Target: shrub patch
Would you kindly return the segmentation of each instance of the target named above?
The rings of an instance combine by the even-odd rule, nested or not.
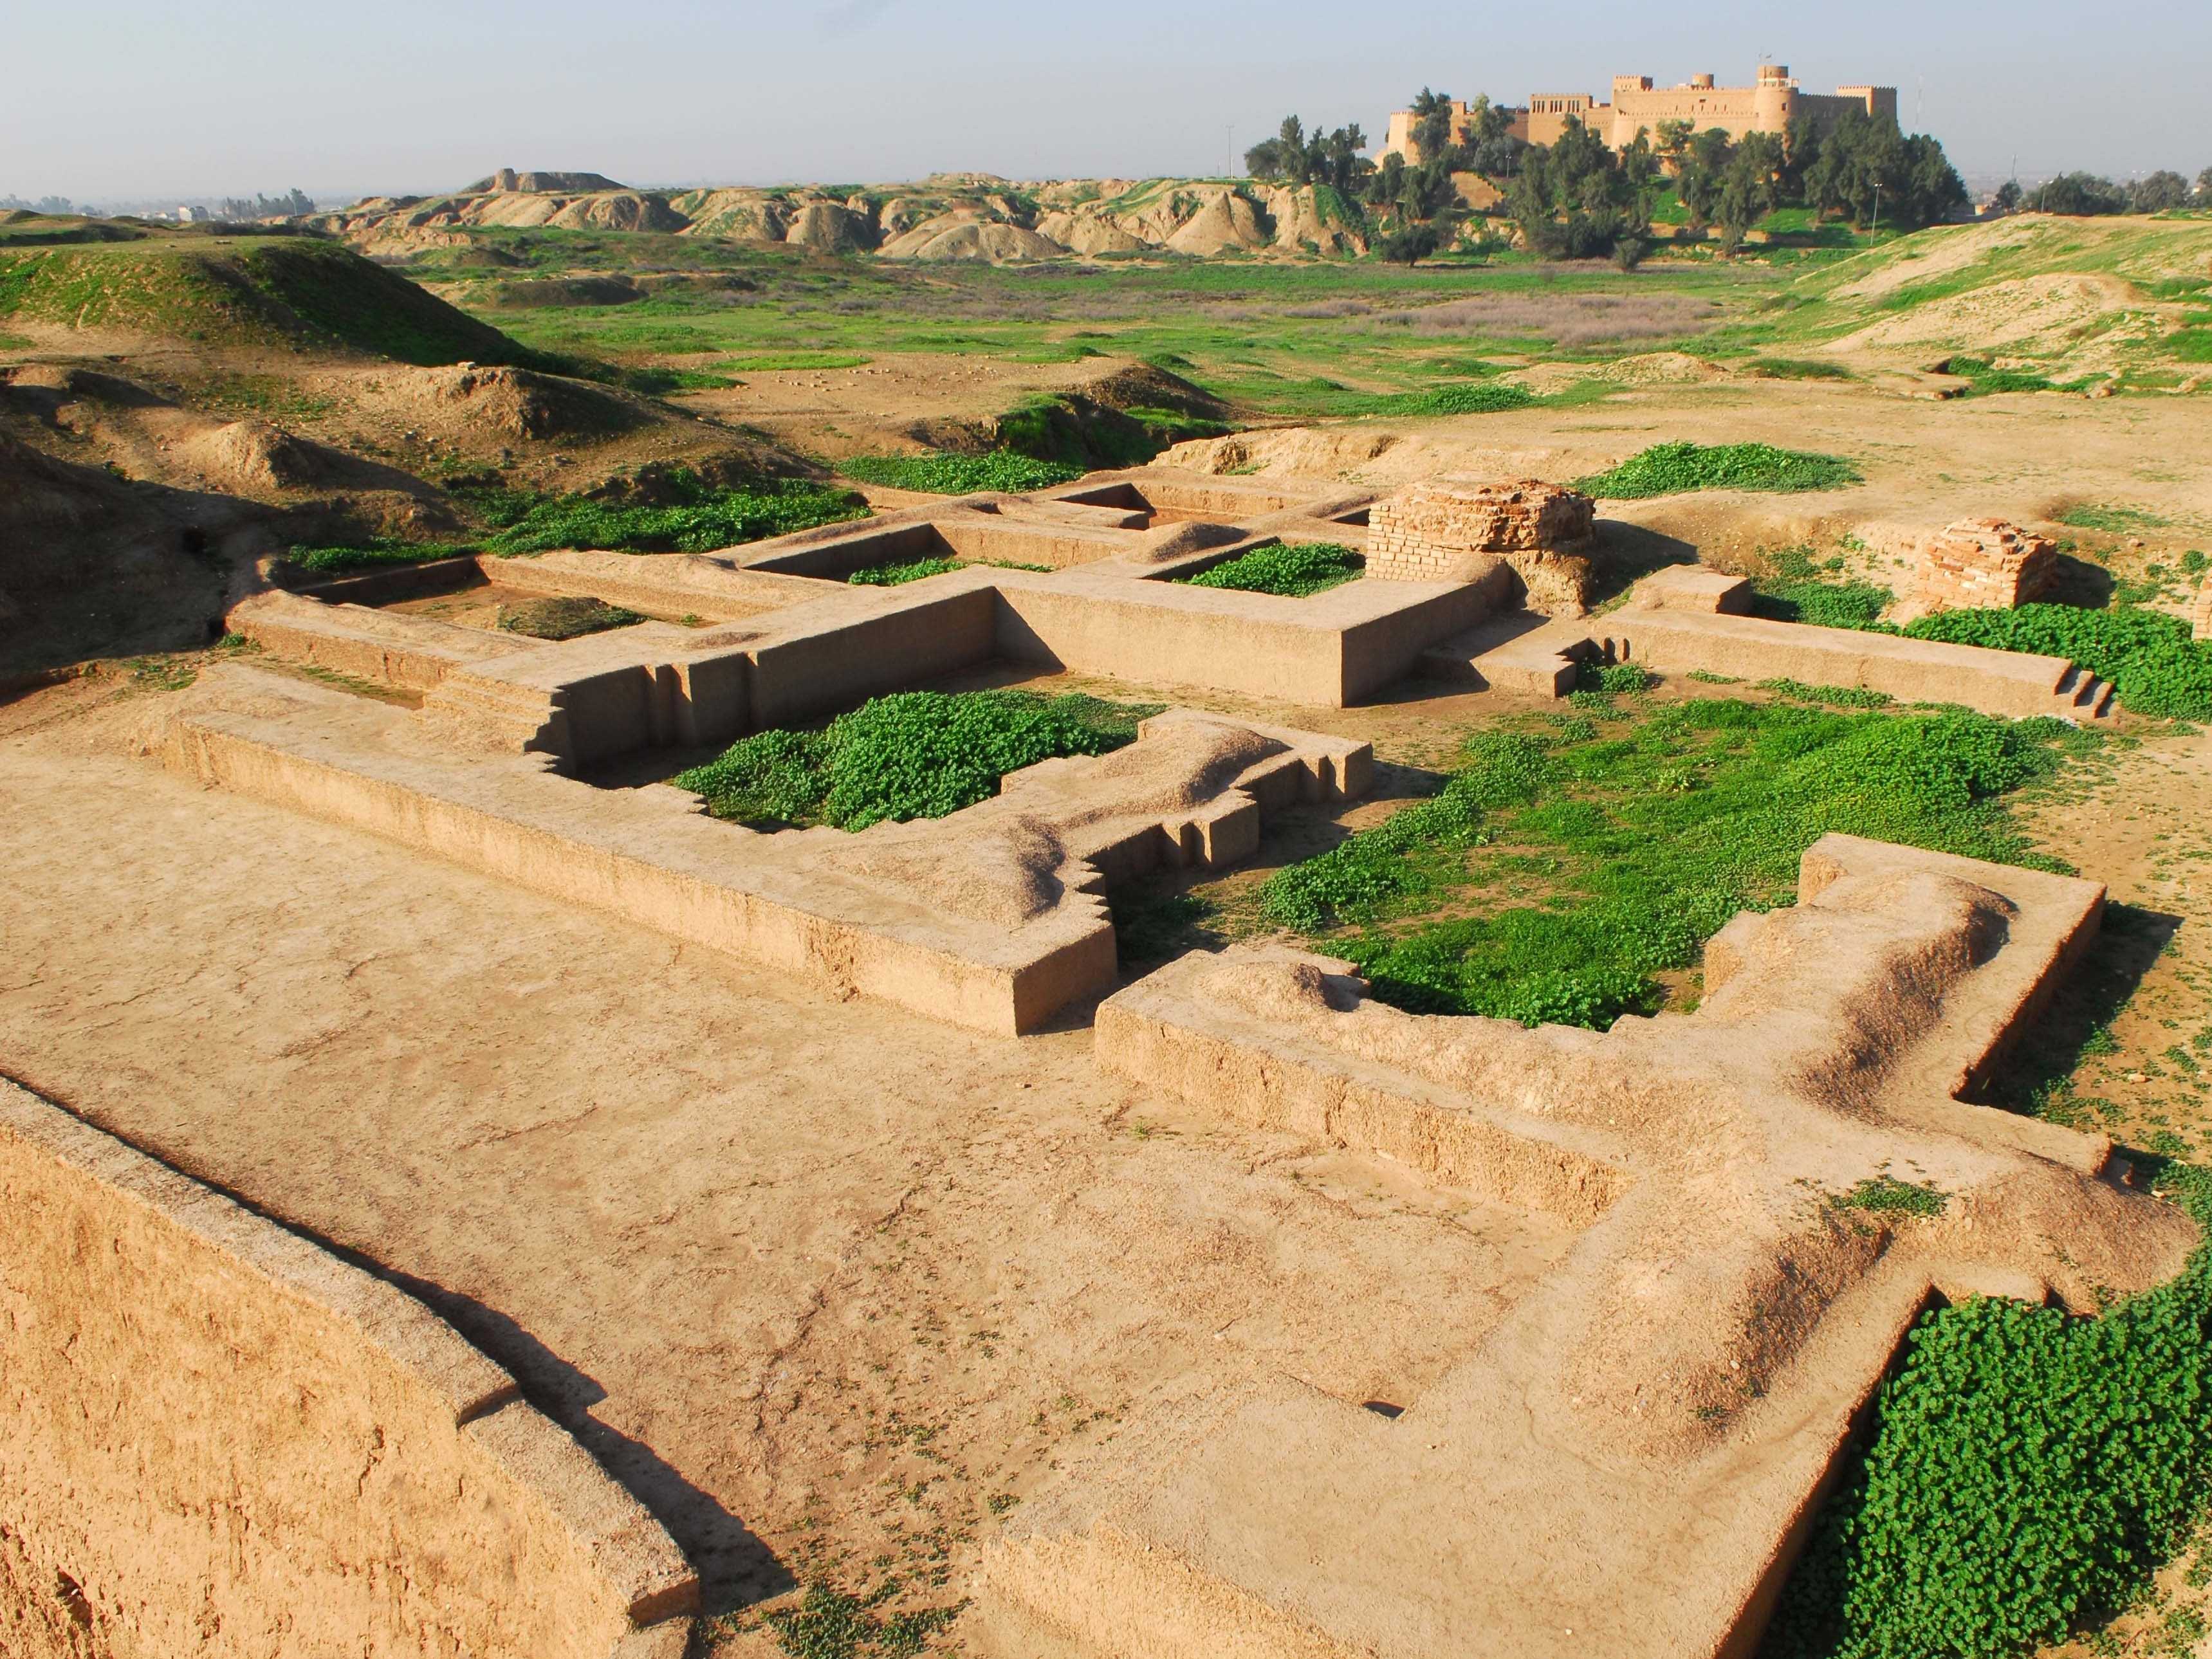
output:
[[[1349,547],[1332,543],[1279,544],[1261,547],[1216,565],[1194,576],[1175,579],[1186,585],[1304,598],[1357,579],[1364,568],[1364,559]]]
[[[1729,489],[1778,493],[1825,490],[1863,481],[1853,464],[1833,455],[1784,449],[1757,442],[1710,447],[1681,441],[1648,448],[1610,470],[1577,480],[1572,487],[1601,499],[1634,499],[1705,489]]]
[[[1969,712],[1845,713],[1796,704],[1698,700],[1615,714],[1595,693],[1587,710],[1476,734],[1440,792],[1327,852],[1279,872],[1261,890],[1265,915],[1280,926],[1327,938],[1323,949],[1357,963],[1381,1000],[1416,1012],[1477,1014],[1602,1027],[1623,1012],[1651,1010],[1663,997],[1659,975],[1693,965],[1705,940],[1735,913],[1792,902],[1801,852],[1826,832],[1841,831],[1998,861],[2057,867],[2024,841],[2005,815],[2002,798],[2101,739],[2049,719],[2013,723]]]
[[[957,559],[932,556],[908,562],[873,566],[854,572],[847,579],[849,585],[878,586],[896,586],[962,568],[962,562]]]
[[[677,775],[675,785],[703,795],[713,816],[743,821],[823,823],[855,831],[879,821],[940,817],[991,797],[1006,774],[1052,757],[1106,753],[1134,740],[1139,722],[1160,707],[1117,704],[1079,694],[1051,698],[1028,692],[992,690],[964,693],[908,692],[876,699],[815,732],[771,730],[742,739],[716,759]]]
[[[959,495],[987,491],[1024,493],[1072,481],[1082,476],[1081,467],[1001,449],[976,456],[942,453],[913,456],[857,456],[837,463],[837,470],[847,477],[892,488],[944,495]]]
[[[2087,1319],[2020,1302],[1981,1297],[1927,1313],[1911,1332],[1903,1364],[1876,1395],[1873,1425],[1789,1583],[1762,1650],[1773,1659],[1912,1659],[1932,1654],[1992,1659],[2056,1639],[2120,1604],[2201,1513],[2212,1464],[2212,1246],[2200,1245],[2179,1278]],[[2200,1169],[2171,1168],[2159,1184],[2203,1224],[2212,1224],[2212,1180]]]
[[[2122,706],[2139,714],[2196,720],[2212,719],[2212,643],[2192,640],[2188,624],[2163,612],[2131,606],[2095,611],[2035,602],[2012,609],[1944,611],[1920,618],[1904,630],[1908,636],[2012,651],[2066,657],[2112,684]]]

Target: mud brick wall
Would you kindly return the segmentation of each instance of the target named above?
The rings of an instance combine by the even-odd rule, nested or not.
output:
[[[229,1655],[349,1655],[372,1659],[639,1659],[682,1651],[698,1594],[696,1576],[656,1522],[560,1428],[519,1398],[514,1380],[410,1297],[0,1079],[0,1653],[78,1659],[213,1659]]]

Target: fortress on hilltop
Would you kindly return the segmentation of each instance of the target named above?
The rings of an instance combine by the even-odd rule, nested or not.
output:
[[[1615,76],[1609,104],[1584,94],[1535,94],[1522,106],[1509,106],[1510,134],[1534,144],[1551,144],[1571,119],[1604,133],[1615,149],[1626,149],[1641,131],[1653,134],[1662,121],[1688,120],[1695,131],[1720,127],[1735,138],[1751,132],[1780,133],[1802,115],[1825,129],[1851,108],[1894,118],[1897,109],[1896,88],[1869,85],[1841,87],[1830,95],[1802,92],[1784,64],[1760,64],[1753,86],[1718,87],[1711,73],[1697,75],[1680,87],[1656,88],[1650,76]],[[1411,166],[1422,159],[1413,135],[1417,118],[1410,109],[1394,112],[1378,161],[1395,153]],[[1468,137],[1473,119],[1469,105],[1455,100],[1451,106],[1451,138],[1455,144]]]

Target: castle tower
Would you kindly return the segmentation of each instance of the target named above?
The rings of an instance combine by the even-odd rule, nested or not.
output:
[[[1753,131],[1778,135],[1785,131],[1798,106],[1797,84],[1790,78],[1787,65],[1767,64],[1759,65],[1753,95]]]

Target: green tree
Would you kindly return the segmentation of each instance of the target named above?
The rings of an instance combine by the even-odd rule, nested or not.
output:
[[[1882,221],[1898,228],[1916,228],[1938,222],[1967,204],[1965,187],[1936,139],[1923,134],[1905,137],[1892,117],[1875,118],[1855,109],[1847,111],[1820,142],[1818,156],[1804,171],[1802,187],[1804,203],[1821,216],[1841,211],[1860,228],[1873,225],[1877,210]]]
[[[1713,219],[1718,208],[1722,183],[1734,150],[1726,131],[1714,127],[1692,136],[1681,151],[1676,164],[1677,192],[1687,216],[1688,228],[1694,233],[1702,232]]]
[[[1400,200],[1406,188],[1407,167],[1402,155],[1394,151],[1385,156],[1381,166],[1368,177],[1364,194],[1369,204],[1380,206],[1395,204]]]
[[[1649,222],[1645,188],[1651,163],[1648,148],[1633,150],[1633,169],[1602,137],[1571,118],[1553,145],[1529,147],[1506,192],[1505,210],[1519,226],[1528,248],[1552,258],[1600,258],[1612,253],[1621,237],[1649,238]]]
[[[2090,216],[2124,213],[2128,208],[2127,193],[2108,179],[2076,171],[2048,180],[2030,195],[2027,204],[2032,210],[2074,216]]]
[[[1507,137],[1511,122],[1510,113],[1504,108],[1493,105],[1486,94],[1479,96],[1469,110],[1468,133],[1470,143],[1478,146]]]
[[[1404,263],[1410,269],[1422,258],[1432,256],[1443,243],[1443,236],[1433,222],[1417,222],[1384,238],[1381,251],[1384,259],[1395,263]]]
[[[1443,157],[1452,143],[1453,101],[1448,94],[1431,91],[1425,86],[1413,102],[1412,112],[1415,118],[1412,129],[1412,137],[1419,159],[1431,161]]]
[[[1778,204],[1784,157],[1783,140],[1774,134],[1748,133],[1734,148],[1720,173],[1712,216],[1723,229],[1724,246],[1732,252],[1747,232]]]
[[[2161,168],[2131,184],[2128,190],[2129,211],[2143,215],[2188,206],[2191,197],[2189,183],[2180,173]]]
[[[1356,124],[1337,128],[1323,137],[1317,134],[1309,147],[1309,178],[1328,185],[1347,197],[1353,192],[1357,180],[1374,167],[1360,154],[1368,143],[1363,130]]]

